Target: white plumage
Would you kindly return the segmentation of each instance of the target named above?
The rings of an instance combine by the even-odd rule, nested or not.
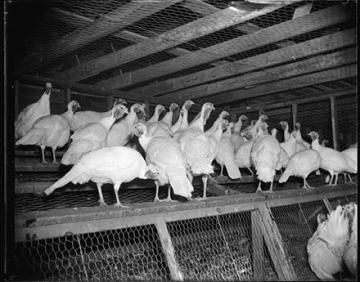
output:
[[[232,137],[231,131],[235,124],[231,122],[227,127],[227,131],[223,133],[219,143],[219,148],[215,159],[218,164],[219,164],[221,168],[220,175],[223,176],[223,167],[225,166],[226,169],[229,177],[232,179],[237,179],[241,177],[241,175],[238,167],[236,163],[235,162],[235,149],[233,144],[231,140],[231,135]]]
[[[308,241],[307,248],[309,265],[318,278],[322,280],[334,280],[333,275],[342,270],[343,254],[349,239],[349,220],[345,213],[343,207],[339,206],[333,211],[331,211],[326,221],[320,222],[320,218],[318,214],[318,227],[316,231]]]
[[[296,147],[296,151],[298,152],[302,150],[308,149],[312,148],[311,147],[310,143],[309,143],[304,140],[303,139],[301,133],[301,126],[300,122],[296,122],[295,126],[296,138],[297,143]]]
[[[45,194],[47,195],[51,194],[54,190],[63,186],[70,182],[83,184],[91,180],[97,184],[99,195],[99,201],[100,205],[107,205],[104,201],[101,189],[102,184],[107,183],[113,183],[116,199],[116,206],[127,207],[122,205],[121,205],[118,194],[118,191],[122,183],[129,182],[136,178],[146,179],[154,177],[154,172],[149,170],[141,154],[132,148],[124,147],[107,147],[89,153],[82,156],[80,160],[71,168],[71,170],[47,189],[45,190]]]
[[[247,120],[247,118],[245,115],[241,115],[240,117],[239,115],[238,121],[234,124],[233,131],[231,135],[231,141],[234,147],[235,151],[236,152],[241,145],[246,141],[243,136],[241,136],[240,132],[242,127],[243,121]]]
[[[289,157],[287,153],[283,148],[280,143],[281,148],[280,149],[280,156],[279,161],[276,167],[276,170],[280,170],[287,167],[289,161]],[[273,128],[271,131],[271,135],[276,139],[277,139],[277,132],[278,132],[276,128]]]
[[[51,147],[53,155],[53,162],[56,162],[55,152],[58,147],[62,147],[68,142],[70,134],[70,123],[74,112],[78,109],[79,105],[78,101],[71,101],[68,105],[68,111],[60,115],[50,115],[39,118],[33,125],[31,129],[27,133],[27,134],[17,141],[15,145],[39,145],[41,149],[42,157],[42,162],[46,164],[44,153],[45,147]]]
[[[192,100],[186,100],[181,108],[179,116],[176,122],[171,127],[171,131],[173,134],[180,130],[183,130],[187,128],[188,126],[188,112],[191,107],[194,103]]]
[[[18,115],[15,121],[15,140],[24,136],[32,127],[36,120],[41,117],[50,115],[50,96],[52,87],[51,83],[46,83],[46,89],[38,101],[25,107]]]
[[[357,210],[357,204],[355,203],[350,203],[346,205],[345,205],[344,209],[349,218],[350,234],[350,239],[348,243],[345,248],[343,258],[346,266],[352,274],[356,277],[357,277],[357,270],[358,266],[357,261]]]
[[[307,190],[311,190],[312,188],[306,181],[307,176],[312,172],[318,170],[320,167],[321,160],[320,155],[317,151],[311,149],[307,149],[296,153],[291,157],[285,170],[281,177],[280,176],[279,183],[286,182],[290,176],[298,176],[303,178],[304,183],[303,188]]]
[[[296,137],[297,133],[295,130],[294,132],[290,133],[287,135],[286,136],[287,139],[283,142],[280,143],[280,145],[286,152],[289,158],[290,158],[296,153],[297,149],[297,141],[295,135]],[[288,123],[284,121],[281,121],[280,124],[282,128],[284,131],[284,139],[285,137],[285,132],[288,132]]]
[[[87,111],[79,111],[75,113],[71,123],[71,129],[73,132],[80,128],[81,127],[90,123],[98,122],[104,118],[109,117],[112,115],[112,109],[109,109],[111,110],[105,112]],[[119,98],[114,100],[113,107],[117,104],[126,104],[126,100]]]
[[[137,113],[145,114],[145,104],[141,104],[135,103],[130,108],[129,113],[126,117],[113,125],[110,130],[107,137],[107,146],[125,146],[134,135],[133,129],[134,131],[134,124],[138,122],[139,120]]]
[[[83,154],[102,148],[106,146],[106,140],[109,130],[115,121],[120,118],[129,111],[127,109],[124,105],[119,104],[114,106],[111,112],[110,116],[103,117],[100,121],[86,124],[76,130],[72,136],[71,135],[72,142],[62,158],[61,163],[65,165],[75,164],[79,160]]]
[[[147,131],[147,127],[143,124],[139,123],[135,125],[140,134],[139,142],[146,153],[146,160],[148,164],[153,166],[159,174],[155,180],[156,192],[155,201],[160,201],[158,195],[158,190],[160,185],[169,184],[169,189],[167,201],[171,201],[170,192],[170,184],[173,189],[174,194],[182,196],[186,198],[190,198],[194,189],[187,176],[186,169],[186,163],[178,142],[169,137],[159,136],[155,136],[150,132]]]

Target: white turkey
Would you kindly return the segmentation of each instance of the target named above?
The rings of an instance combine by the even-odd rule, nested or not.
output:
[[[120,203],[118,192],[122,183],[126,183],[131,181],[136,178],[146,179],[156,177],[157,173],[146,165],[145,161],[139,152],[131,148],[119,146],[120,147],[108,147],[97,150],[84,155],[80,159],[71,169],[71,170],[47,189],[43,192],[47,195],[51,194],[55,190],[71,182],[75,184],[82,184],[91,181],[96,182],[99,195],[99,201],[100,205],[106,205],[103,196],[101,188],[104,183],[112,183],[114,186],[114,190],[116,198],[116,202],[115,206],[126,207]]]
[[[52,84],[48,82],[45,86],[46,89],[38,101],[25,107],[18,115],[15,121],[15,140],[22,137],[30,130],[37,119],[44,116],[50,115],[50,97],[52,88]]]
[[[244,115],[240,115],[242,116],[239,116],[238,121],[234,124],[233,131],[231,135],[231,141],[234,147],[234,148],[236,152],[240,146],[246,141],[242,135],[240,134],[243,123],[248,118]]]

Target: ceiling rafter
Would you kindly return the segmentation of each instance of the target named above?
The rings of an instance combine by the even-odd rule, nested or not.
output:
[[[323,28],[346,21],[349,17],[349,10],[337,5],[307,15],[262,29],[254,33],[245,35],[202,49],[201,53],[198,51],[160,63],[129,73],[125,73],[124,76],[106,79],[94,85],[110,89],[116,89],[126,87],[182,70],[201,64],[211,62],[229,55],[232,55],[269,44],[274,43],[292,37]]]
[[[84,63],[80,66],[75,67],[63,72],[56,76],[56,78],[65,79],[72,81],[79,81],[92,76],[96,75],[101,72],[152,54],[163,51],[181,44],[192,40],[240,23],[248,20],[268,13],[281,7],[280,5],[271,5],[259,10],[240,14],[230,9],[225,9],[213,14],[180,26],[157,36],[106,55],[89,61]]]
[[[24,61],[25,71],[34,70],[50,62],[51,59],[54,59],[78,49],[87,44],[127,26],[146,17],[151,15],[156,12],[172,5],[182,0],[169,0],[167,1],[159,1],[155,2],[143,1],[132,1],[103,16],[98,20],[82,28],[76,30],[45,46],[40,54],[30,54]],[[145,12],[138,13],[139,10],[143,10]]]

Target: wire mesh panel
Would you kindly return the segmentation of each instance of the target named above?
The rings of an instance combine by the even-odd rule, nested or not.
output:
[[[28,279],[49,280],[157,280],[169,280],[170,278],[165,258],[162,251],[160,241],[154,225],[144,225],[144,226],[101,232],[77,235],[69,234],[63,237],[43,240],[33,240],[18,244],[19,258],[22,262],[19,266],[23,275]]]
[[[337,116],[338,146],[338,150],[343,150],[347,148],[354,143],[357,142],[357,130],[358,126],[357,121],[357,102],[356,95],[347,95],[345,96],[337,97],[335,101],[336,101]]]
[[[322,201],[316,201],[312,202],[304,203],[293,205],[275,207],[271,209],[283,239],[285,247],[288,251],[290,258],[299,280],[314,280],[316,277],[310,268],[307,259],[307,253],[306,248],[308,240],[317,229],[317,220],[316,218],[319,213],[327,214],[327,210]]]
[[[189,220],[172,222],[167,225],[174,244],[175,255],[186,280],[247,280],[252,279],[253,275],[252,258],[252,247],[251,224],[250,212],[245,212]],[[268,264],[269,272],[274,273]]]
[[[358,202],[357,197],[357,195],[349,195],[351,196],[338,197],[334,198],[330,198],[329,201],[333,209],[337,209],[335,208],[339,205],[344,205],[348,203],[353,202],[357,203]]]

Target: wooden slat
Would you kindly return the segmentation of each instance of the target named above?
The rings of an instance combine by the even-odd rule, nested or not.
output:
[[[348,88],[338,91],[340,90],[331,91],[325,94],[319,95],[314,97],[314,96],[298,99],[292,99],[294,100],[284,102],[268,104],[264,105],[264,104],[259,105],[259,104],[250,105],[248,109],[244,107],[235,107],[230,109],[230,112],[235,113],[242,113],[251,112],[255,111],[261,107],[265,109],[277,108],[289,106],[293,104],[294,103],[299,104],[319,101],[327,99],[331,96],[337,97],[345,95],[353,94],[357,91],[355,87],[348,87]]]
[[[141,88],[137,88],[136,91],[152,96],[193,86],[199,84],[206,83],[210,81],[236,75],[261,68],[290,61],[294,58],[298,59],[343,47],[356,44],[356,29],[351,29],[349,30],[343,31],[317,38],[294,45],[241,60],[222,66],[198,72],[181,77],[150,84]]]
[[[253,266],[254,280],[256,280],[260,281],[264,279],[265,271],[264,260],[265,256],[264,247],[264,243],[263,236],[261,232],[261,226],[260,228],[261,222],[260,224],[261,218],[259,212],[256,210],[251,212],[251,218],[252,240],[252,244]]]
[[[226,93],[207,98],[200,99],[195,102],[200,103],[206,101],[211,102],[215,104],[223,104],[246,98],[255,97],[266,95],[278,92],[286,91],[311,85],[332,81],[346,78],[358,75],[357,72],[356,64],[352,64],[352,65],[340,67],[329,70],[322,71],[312,74],[308,74],[301,76],[280,81],[265,84],[246,90],[231,91]]]
[[[296,281],[297,279],[296,275],[289,256],[287,252],[281,235],[277,225],[270,209],[266,204],[260,204],[259,207],[259,212],[261,217],[260,224],[264,238],[276,271],[280,280],[285,280]]]
[[[76,30],[51,43],[44,47],[42,52],[37,56],[41,56],[41,61],[34,61],[31,57],[24,60],[26,64],[24,70],[31,71],[50,62],[53,59],[64,55],[88,44],[96,40],[114,32],[131,24],[149,16],[182,0],[169,0],[167,1],[132,1],[123,5],[115,10],[103,16],[98,20],[82,28]]]
[[[183,275],[177,262],[175,256],[175,252],[171,239],[170,235],[165,222],[164,218],[157,218],[156,223],[156,228],[158,232],[163,251],[165,255],[167,261],[167,265],[170,271],[170,275],[172,280],[180,280],[180,281],[184,280]]]
[[[198,86],[168,94],[160,97],[166,99],[170,99],[177,101],[200,98],[219,93],[237,89],[256,86],[258,84],[262,84],[286,78],[306,74],[304,73],[314,72],[347,64],[356,62],[356,48],[352,48],[347,50],[314,57],[294,63],[287,64],[272,68],[268,68],[262,71],[252,73],[216,82]]]
[[[114,77],[103,81],[97,84],[111,89],[120,88],[132,85],[169,74],[201,64],[210,62],[232,55],[236,54],[269,44],[274,43],[292,37],[336,24],[345,21],[349,19],[349,10],[343,7],[337,6],[329,8],[312,13],[308,15],[262,29],[257,32],[238,37],[203,49],[184,56],[179,57],[138,70],[131,73],[131,79],[124,80],[120,78]]]
[[[89,18],[70,12],[57,8],[51,9],[55,12],[55,16],[58,15],[62,20],[66,22],[70,25],[81,27],[89,23],[94,22],[91,18]],[[149,39],[149,37],[141,35],[131,31],[125,29],[113,34],[113,36],[127,40],[131,42],[138,43]],[[176,56],[181,56],[192,52],[182,48],[177,47],[166,51],[168,53],[172,54]],[[222,65],[226,62],[214,62],[213,65]],[[154,33],[154,36],[157,36],[159,34]]]
[[[337,136],[338,138],[337,131],[337,110],[335,97],[331,96],[330,98],[331,114],[331,125],[332,131],[333,147],[336,151],[338,147]]]
[[[294,103],[291,106],[292,118],[293,124],[293,128],[295,128],[295,125],[297,121],[297,111],[298,113],[297,109],[298,104]]]
[[[286,205],[320,200],[324,198],[333,198],[357,194],[356,186],[344,185],[338,185],[334,187],[323,186],[310,192],[303,189],[281,191],[271,194],[256,193],[225,196],[210,198],[204,201],[192,201],[185,203],[144,203],[132,205],[131,209],[123,209],[111,206],[105,207],[93,207],[73,209],[73,208],[31,212],[20,214],[15,217],[15,241],[20,242],[25,241],[35,236],[37,240],[41,239],[59,237],[63,236],[68,232],[75,234],[79,234],[144,225],[153,224],[157,217],[165,217],[166,222],[196,218],[245,211],[254,210],[259,203],[265,202],[270,206]]]

